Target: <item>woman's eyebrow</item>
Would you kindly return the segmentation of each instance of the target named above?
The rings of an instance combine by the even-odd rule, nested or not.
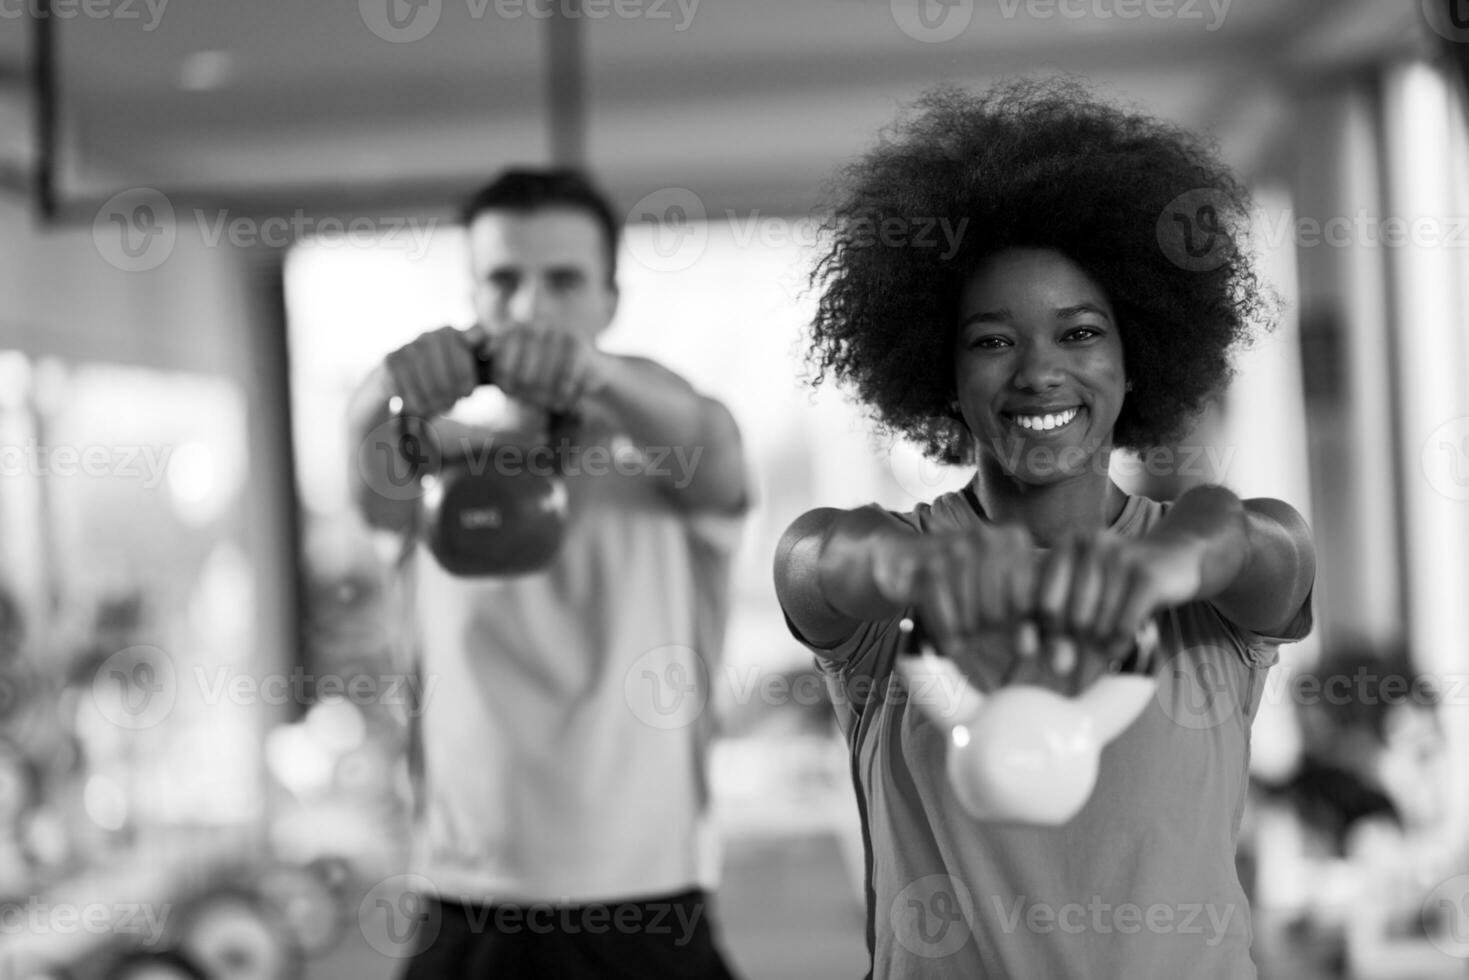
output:
[[[1098,315],[1111,322],[1111,317],[1100,306],[1087,302],[1055,309],[1055,314],[1061,319],[1074,319],[1085,314],[1093,314]]]
[[[1014,318],[1012,313],[1006,306],[993,310],[976,312],[963,319],[959,325],[961,329],[978,324],[1010,322]],[[1052,312],[1060,319],[1074,319],[1082,315],[1091,314],[1100,316],[1111,323],[1111,316],[1098,305],[1088,302],[1056,308]]]
[[[1009,322],[1014,317],[1008,308],[1002,307],[992,311],[981,311],[971,314],[963,319],[959,325],[961,329],[974,324],[989,323],[1002,323]]]

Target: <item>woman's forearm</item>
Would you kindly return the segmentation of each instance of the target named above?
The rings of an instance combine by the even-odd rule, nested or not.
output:
[[[778,546],[774,570],[777,593],[789,617],[806,638],[818,644],[847,635],[853,623],[891,617],[902,609],[902,603],[884,596],[874,572],[880,536],[910,533],[877,508],[864,508],[852,511],[824,507],[804,514],[789,527]]]
[[[883,542],[896,538],[913,538],[912,532],[897,528],[892,518],[875,508],[863,508],[842,513],[821,538],[817,572],[817,583],[823,597],[835,609],[855,619],[866,620],[885,619],[901,611],[903,603],[893,597],[906,591],[891,580],[894,576],[884,562],[876,561]]]
[[[1227,489],[1209,486],[1193,489],[1180,498],[1150,537],[1153,541],[1176,544],[1191,550],[1190,562],[1197,570],[1197,586],[1193,598],[1206,599],[1232,622],[1264,635],[1278,635],[1290,628],[1310,594],[1315,579],[1315,557],[1309,529],[1300,514],[1284,502],[1264,497],[1242,501]]]
[[[1150,543],[1187,549],[1198,564],[1199,575],[1197,599],[1209,599],[1225,591],[1235,582],[1248,563],[1250,555],[1250,532],[1248,514],[1242,501],[1232,491],[1219,486],[1207,485],[1190,489],[1176,500],[1165,517],[1146,537]]]

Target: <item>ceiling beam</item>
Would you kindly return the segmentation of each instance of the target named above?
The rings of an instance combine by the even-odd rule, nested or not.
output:
[[[58,208],[55,180],[56,166],[56,109],[58,96],[55,63],[56,38],[50,0],[35,0],[32,30],[32,74],[33,112],[35,140],[34,175],[35,201],[40,217],[47,222],[55,219]]]
[[[579,167],[585,162],[586,140],[585,89],[584,80],[585,65],[580,0],[563,0],[551,6],[554,13],[548,22],[547,39],[547,83],[549,119],[553,161],[558,165]]]

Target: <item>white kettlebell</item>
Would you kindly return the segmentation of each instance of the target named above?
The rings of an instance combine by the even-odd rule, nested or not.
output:
[[[947,736],[946,771],[962,807],[976,819],[1053,826],[1063,824],[1079,813],[1094,790],[1102,748],[1133,724],[1155,693],[1155,677],[1136,673],[1111,673],[1101,677],[1074,699],[1037,685],[1014,684],[984,695],[973,687],[953,662],[924,646],[919,653],[899,655],[897,666],[913,701]],[[1138,661],[1156,667],[1157,628],[1151,620],[1138,633]],[[899,624],[907,641],[915,626],[906,618]],[[919,693],[936,691],[950,695],[942,699]]]

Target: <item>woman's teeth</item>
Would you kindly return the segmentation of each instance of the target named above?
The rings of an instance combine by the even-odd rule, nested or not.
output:
[[[1017,415],[1013,417],[1016,424],[1027,429],[1039,431],[1050,430],[1065,425],[1074,419],[1079,412],[1079,408],[1072,408],[1059,413],[1040,415]]]

